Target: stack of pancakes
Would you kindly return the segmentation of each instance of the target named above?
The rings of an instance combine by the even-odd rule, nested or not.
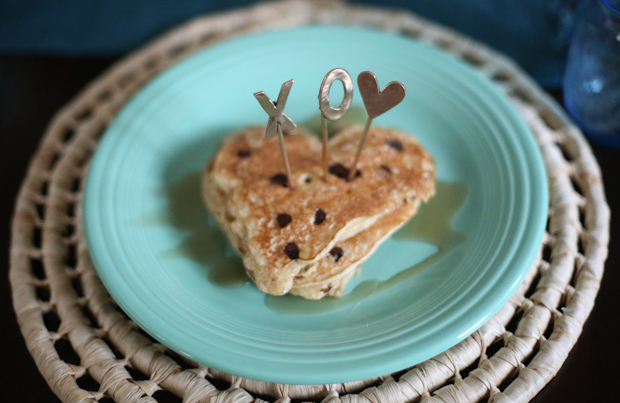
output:
[[[265,127],[253,127],[228,137],[219,152],[208,164],[203,177],[203,194],[206,204],[242,258],[247,272],[262,292],[275,295],[290,293],[311,299],[319,299],[325,296],[340,296],[350,278],[385,239],[415,214],[421,201],[427,201],[435,192],[435,168],[431,157],[412,135],[393,130],[377,127],[371,128],[355,173],[350,181],[348,165],[353,160],[362,132],[362,126],[348,126],[329,139],[329,174],[325,178],[322,157],[322,146],[318,136],[298,128],[284,137],[286,151],[291,162],[292,178],[288,181],[278,141],[264,141]]]

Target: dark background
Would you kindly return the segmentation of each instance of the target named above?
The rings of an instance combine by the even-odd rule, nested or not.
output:
[[[54,113],[78,93],[82,87],[98,75],[115,60],[110,58],[88,58],[0,56],[0,261],[5,269],[0,277],[1,289],[0,312],[4,321],[1,331],[2,367],[0,375],[0,401],[13,402],[58,402],[38,371],[21,335],[12,306],[11,293],[8,281],[8,256],[11,219],[15,198],[29,162]],[[612,216],[610,253],[601,287],[594,310],[587,321],[581,337],[558,376],[541,392],[534,402],[601,402],[614,400],[619,374],[620,351],[618,339],[620,304],[617,289],[620,284],[618,273],[620,254],[617,247],[618,229]],[[609,203],[613,213],[620,211],[618,167],[620,151],[607,149],[594,145],[593,149],[602,169]]]

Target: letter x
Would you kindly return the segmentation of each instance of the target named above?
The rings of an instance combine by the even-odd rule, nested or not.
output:
[[[255,97],[269,116],[265,135],[265,139],[269,139],[275,136],[279,125],[281,129],[289,131],[297,127],[297,126],[288,116],[283,113],[284,108],[294,80],[290,80],[282,84],[276,104],[268,97],[264,91],[254,93]]]

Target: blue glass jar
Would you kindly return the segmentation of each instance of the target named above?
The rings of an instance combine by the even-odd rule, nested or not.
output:
[[[571,42],[564,82],[564,102],[568,111],[587,136],[593,141],[614,147],[620,147],[620,0],[583,0],[579,7],[575,28]]]

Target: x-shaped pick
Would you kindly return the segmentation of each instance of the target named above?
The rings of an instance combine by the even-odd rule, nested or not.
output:
[[[269,116],[265,135],[265,139],[269,139],[275,136],[278,130],[278,126],[282,129],[289,131],[297,127],[297,126],[288,116],[283,113],[290,91],[295,80],[292,79],[282,84],[277,100],[275,103],[268,97],[264,91],[254,93],[254,95],[262,107]]]

